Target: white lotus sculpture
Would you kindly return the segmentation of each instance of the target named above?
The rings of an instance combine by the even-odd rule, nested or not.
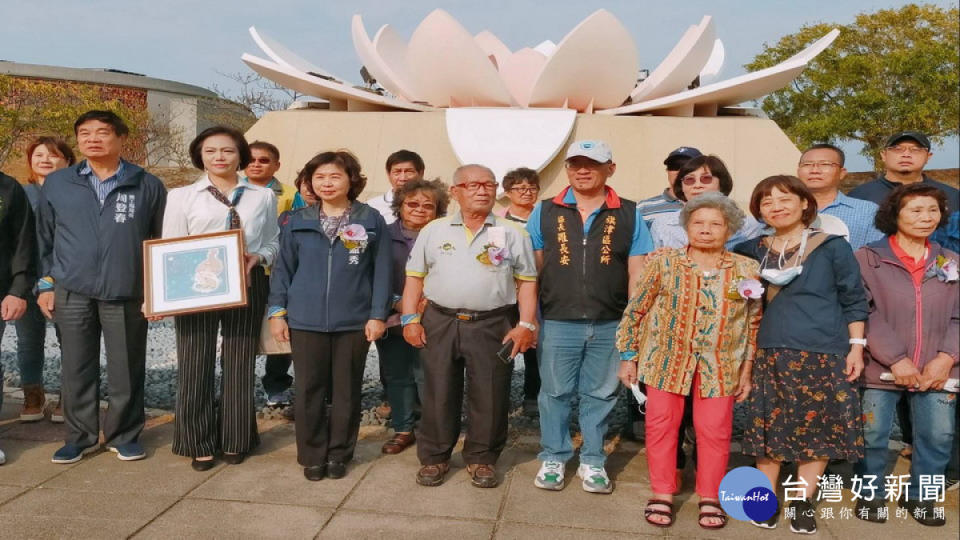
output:
[[[325,99],[332,111],[445,111],[446,135],[460,163],[485,163],[500,177],[510,168],[524,166],[540,170],[558,154],[572,131],[578,113],[616,115],[647,114],[678,116],[716,116],[725,108],[761,97],[789,84],[813,58],[829,46],[840,32],[835,29],[795,56],[775,66],[718,82],[724,60],[724,46],[716,36],[710,15],[688,28],[664,60],[640,83],[637,48],[627,29],[608,10],[597,10],[575,27],[557,45],[550,41],[512,51],[487,29],[473,35],[448,13],[438,9],[427,15],[406,42],[390,25],[384,25],[370,38],[359,14],[353,17],[351,31],[354,48],[362,64],[383,90],[353,85],[290,51],[279,42],[250,27],[252,37],[269,59],[244,54],[241,59],[258,74],[305,95]]]
[[[334,110],[423,110],[468,107],[557,108],[608,114],[652,113],[684,116],[716,114],[721,108],[756,99],[791,82],[813,58],[831,44],[839,32],[835,30],[785,62],[760,71],[690,89],[695,78],[702,83],[716,79],[723,65],[724,45],[716,38],[712,18],[706,15],[698,24],[690,26],[667,57],[643,81],[636,83],[639,68],[637,49],[629,32],[613,14],[601,8],[572,29],[558,44],[548,41],[513,52],[488,30],[473,35],[448,13],[438,8],[426,17],[406,42],[390,25],[384,25],[370,39],[359,14],[352,18],[353,45],[362,64],[387,94],[382,95],[348,83],[288,50],[282,44],[251,27],[253,38],[270,60],[246,54],[241,59],[262,76],[307,95],[329,100]]]

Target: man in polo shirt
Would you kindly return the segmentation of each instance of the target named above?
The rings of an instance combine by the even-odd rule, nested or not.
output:
[[[819,213],[833,216],[841,220],[849,231],[849,241],[853,250],[855,250],[884,236],[874,225],[874,218],[879,206],[875,203],[847,196],[839,191],[840,184],[847,172],[844,167],[845,155],[841,149],[831,144],[814,144],[802,154],[798,166],[797,175],[812,193],[816,199]]]
[[[297,191],[293,186],[281,182],[274,177],[281,165],[279,149],[271,143],[259,140],[250,143],[251,159],[245,171],[247,182],[271,189],[276,196],[278,217],[292,208]],[[286,407],[285,413],[292,414],[292,408],[287,407],[290,403],[289,393],[293,380],[289,373],[292,360],[290,354],[266,355],[265,372],[261,381],[267,396],[267,405],[273,407]],[[261,278],[269,280],[269,274],[255,274]]]
[[[608,417],[616,402],[618,355],[615,345],[615,333],[630,295],[630,285],[637,280],[645,254],[652,250],[653,244],[646,226],[634,202],[619,197],[606,183],[617,169],[609,146],[601,141],[577,141],[568,147],[565,164],[569,187],[552,199],[544,200],[534,208],[527,224],[540,273],[540,301],[543,319],[539,350],[542,385],[539,398],[542,464],[534,483],[542,489],[557,490],[564,488],[564,463],[573,457],[569,423],[574,397],[579,396],[579,422],[583,439],[577,473],[586,492],[612,493],[613,485],[605,470],[606,457],[603,447]]]
[[[960,191],[949,185],[935,181],[923,174],[923,170],[932,155],[930,141],[924,134],[914,131],[903,131],[890,136],[880,154],[884,165],[884,173],[879,177],[861,185],[850,191],[849,196],[870,201],[880,205],[889,193],[899,185],[922,182],[932,185],[942,190],[947,196],[949,214],[957,211],[960,204]]]
[[[690,160],[703,155],[697,148],[682,146],[672,151],[663,162],[665,166],[668,184],[661,194],[638,202],[637,206],[640,213],[648,223],[651,216],[662,213],[678,211],[682,208],[684,203],[677,198],[673,190],[673,185],[680,168]]]
[[[86,160],[50,174],[43,185],[37,207],[40,262],[38,305],[47,318],[56,317],[62,344],[62,403],[68,430],[65,445],[54,453],[53,463],[73,463],[99,447],[100,334],[106,346],[106,366],[109,383],[108,406],[102,428],[107,447],[125,461],[141,459],[146,455],[138,440],[144,426],[144,389],[147,323],[143,315],[142,241],[161,236],[166,190],[160,180],[120,157],[128,134],[127,125],[111,111],[91,111],[81,115],[74,125],[78,146]]]
[[[422,348],[422,415],[417,434],[420,468],[416,481],[423,486],[439,486],[449,468],[449,459],[458,440],[466,370],[468,427],[462,453],[474,487],[493,488],[499,483],[493,467],[506,443],[513,358],[534,344],[536,337],[536,270],[530,238],[522,226],[493,214],[497,185],[493,171],[481,165],[465,165],[455,170],[451,192],[461,208],[456,214],[433,221],[420,232],[407,262],[401,321],[405,340],[415,347]],[[422,294],[429,301],[422,318],[416,312]]]

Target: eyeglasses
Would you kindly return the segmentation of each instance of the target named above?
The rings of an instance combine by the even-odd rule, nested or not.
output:
[[[539,191],[539,187],[533,186],[529,187],[513,187],[509,190],[520,194],[534,194]]]
[[[835,162],[823,161],[814,162],[812,161],[803,161],[798,164],[801,169],[830,169],[835,168],[840,166],[840,164]]]
[[[907,153],[914,155],[920,155],[928,153],[928,150],[925,148],[913,146],[905,146],[900,145],[896,146],[886,147],[886,151],[891,151],[898,154]]]
[[[258,158],[252,158],[250,163],[269,164],[272,162],[272,158],[266,157],[262,157]]]
[[[404,201],[404,206],[410,210],[422,210],[427,212],[431,212],[436,210],[436,205],[429,203],[421,203],[414,201]]]
[[[715,181],[716,177],[710,174],[705,174],[698,177],[692,175],[683,177],[682,182],[684,185],[691,186],[698,182],[703,185],[710,185]]]
[[[497,187],[497,184],[490,182],[465,182],[463,183],[455,184],[455,187],[459,187],[464,189],[468,192],[476,192],[482,189],[486,191],[495,191]]]

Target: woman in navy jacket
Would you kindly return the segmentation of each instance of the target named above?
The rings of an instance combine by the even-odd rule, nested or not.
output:
[[[299,173],[298,183],[306,182],[319,203],[289,213],[281,225],[280,253],[272,269],[270,295],[268,299],[271,332],[278,341],[290,341],[297,380],[294,402],[298,458],[307,479],[316,481],[325,477],[342,478],[346,471],[345,464],[352,458],[359,428],[362,378],[369,344],[383,335],[390,297],[392,265],[389,234],[384,220],[378,211],[356,200],[366,183],[357,159],[347,151],[327,151],[312,158]]]

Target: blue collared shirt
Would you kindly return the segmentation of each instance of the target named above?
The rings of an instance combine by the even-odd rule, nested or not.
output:
[[[670,194],[669,189],[665,189],[662,193],[656,196],[642,200],[637,203],[638,210],[649,226],[652,217],[659,214],[677,211],[683,208],[684,203]]]
[[[86,160],[78,173],[86,178],[97,195],[100,206],[102,207],[110,193],[116,188],[123,175],[125,167],[125,162],[121,159],[119,162],[118,167],[114,174],[106,179],[102,180],[95,174]]]
[[[654,247],[647,225],[638,205],[637,212],[629,256],[643,255],[652,251]],[[541,210],[542,204],[538,203],[532,211],[527,221],[526,228],[531,238],[532,246],[535,251],[541,251],[545,248],[541,227]],[[589,230],[594,220],[603,207],[601,206],[593,211],[583,225],[584,235]],[[572,189],[568,189],[562,202],[573,207],[577,206],[576,198]]]
[[[834,201],[824,208],[819,209],[820,213],[827,214],[839,218],[847,227],[850,233],[849,241],[854,251],[865,245],[885,237],[874,225],[874,219],[879,206],[871,201],[850,197],[838,192]]]

